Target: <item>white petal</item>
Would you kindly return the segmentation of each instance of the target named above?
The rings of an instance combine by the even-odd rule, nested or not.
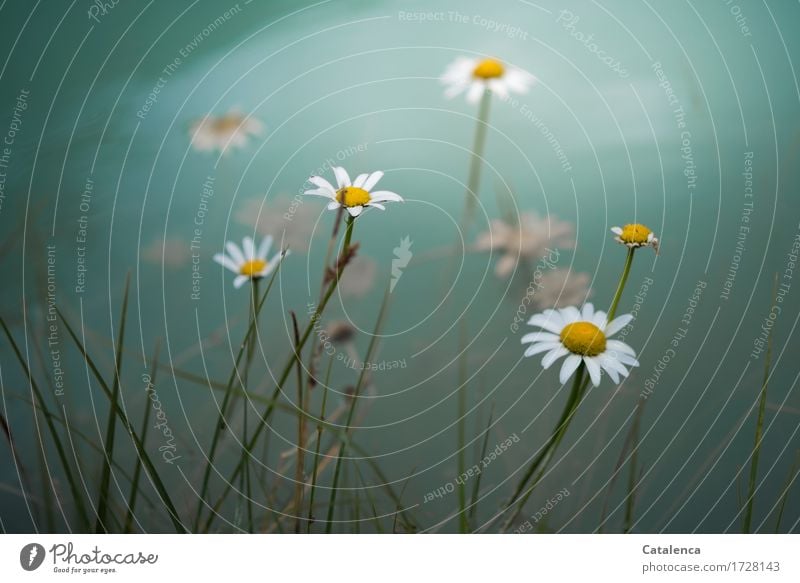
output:
[[[307,180],[321,189],[329,190],[331,193],[335,193],[336,189],[325,179],[319,176],[313,176]]]
[[[611,232],[619,236],[621,236],[623,233],[623,229],[615,226],[611,228]]]
[[[583,307],[581,314],[584,321],[591,322],[594,315],[594,307],[592,303],[586,303]]]
[[[566,358],[561,368],[559,375],[560,384],[565,384],[581,363],[582,357],[576,354],[572,354]]]
[[[557,346],[559,347],[554,348],[544,356],[541,363],[543,368],[546,369],[550,367],[557,359],[568,354],[569,354],[569,350],[562,346]]]
[[[239,248],[236,244],[231,241],[227,241],[225,245],[228,254],[231,258],[237,265],[242,265],[245,261],[244,256]]]
[[[523,70],[515,68],[511,68],[506,71],[504,79],[509,90],[518,93],[526,93],[532,85],[536,82],[536,78],[531,74]]]
[[[624,377],[628,376],[628,371],[617,358],[614,357],[612,353],[607,352],[599,356],[601,366],[608,371],[612,370],[612,369]],[[616,379],[614,382],[617,383]]]
[[[572,306],[568,306],[560,310],[562,314],[565,324],[573,323],[581,320],[581,313],[576,307]]]
[[[332,167],[337,180],[338,188],[340,189],[351,185],[350,177],[346,171],[343,167]]]
[[[625,314],[617,317],[607,325],[604,331],[606,336],[611,336],[620,331],[631,322],[635,317],[631,314]]]
[[[451,99],[457,96],[463,92],[467,85],[461,83],[453,84],[445,90],[445,99]]]
[[[385,210],[386,207],[380,203],[370,202],[367,206],[376,208],[380,210]]]
[[[616,340],[609,339],[607,342],[607,349],[612,350],[635,357],[636,354],[634,349],[628,345],[623,342]]]
[[[601,329],[605,328],[607,324],[607,316],[606,312],[602,311],[596,311],[591,321],[591,322]]]
[[[542,314],[551,321],[559,324],[559,333],[564,327],[567,323],[564,319],[559,309],[548,308],[548,309],[543,310]]]
[[[592,382],[595,387],[599,386],[601,379],[601,370],[596,357],[582,357],[591,378]]]
[[[363,210],[363,206],[355,206],[351,207],[348,207],[347,210],[351,216],[356,217],[360,215]]]
[[[353,184],[354,187],[363,188],[363,184],[369,175],[369,174],[365,173],[359,175],[354,179]],[[367,189],[365,188],[365,190],[369,190]]]
[[[619,384],[619,372],[612,363],[618,362],[612,358],[606,356],[600,355],[598,359],[600,366],[608,373],[614,384]]]
[[[560,345],[560,342],[542,342],[532,344],[525,350],[524,355],[525,357],[529,357],[533,355],[552,350]]]
[[[481,82],[476,81],[471,84],[468,90],[466,98],[469,103],[474,104],[478,103],[482,96],[485,90],[485,85]]]
[[[555,334],[560,334],[564,327],[563,323],[560,318],[549,317],[542,314],[536,314],[529,319],[528,323],[529,325],[538,326],[545,330],[546,330]]]
[[[213,260],[227,269],[235,273],[239,273],[239,268],[234,261],[227,256],[221,253],[218,253],[213,256]]]
[[[328,198],[335,198],[335,193],[324,188],[315,189],[309,190],[304,191],[303,195],[322,196]]]
[[[641,366],[640,365],[637,359],[627,354],[619,353],[613,354],[617,360],[621,363],[628,366],[635,367]]]
[[[371,173],[364,183],[362,187],[366,191],[370,192],[371,190],[383,176],[385,174],[381,171],[376,171]]]
[[[255,252],[255,248],[254,243],[252,238],[246,235],[243,239],[242,248],[247,262],[256,258]]]
[[[509,94],[508,90],[507,85],[503,79],[498,78],[496,79],[492,79],[488,82],[488,86],[492,93],[496,95],[502,99],[507,99]]]
[[[341,205],[337,200],[333,200],[328,204],[326,208],[329,210],[334,210],[340,207]]]
[[[259,246],[257,256],[259,259],[266,260],[267,255],[271,246],[273,242],[273,236],[265,236],[262,240]]]
[[[559,336],[555,334],[544,332],[532,332],[534,333],[525,334],[520,340],[521,343],[542,342],[548,342],[559,341]]]
[[[238,275],[234,280],[233,284],[236,289],[238,289],[242,287],[249,279],[249,277],[242,275]]]
[[[404,202],[403,198],[399,195],[393,192],[389,191],[378,191],[369,194],[372,201],[379,202],[391,201],[396,202]]]

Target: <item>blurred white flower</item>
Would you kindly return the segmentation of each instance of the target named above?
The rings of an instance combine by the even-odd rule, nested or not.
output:
[[[189,242],[178,238],[170,238],[166,239],[156,239],[146,246],[142,248],[142,258],[148,262],[169,267],[179,267],[188,262],[190,255]]]
[[[508,97],[511,92],[522,94],[526,93],[535,82],[535,77],[524,70],[511,66],[493,58],[481,59],[477,58],[459,57],[449,65],[440,80],[447,86],[445,96],[449,99],[457,96],[465,91],[467,101],[471,103],[477,103],[483,95],[486,89],[504,99]]]
[[[232,240],[225,243],[226,253],[219,253],[214,255],[213,260],[238,276],[234,279],[234,287],[238,289],[249,280],[261,279],[272,272],[289,251],[276,253],[271,260],[267,261],[267,256],[273,240],[271,236],[266,236],[256,250],[252,237],[244,237],[241,250]]]
[[[556,269],[545,271],[538,282],[533,299],[534,304],[542,309],[547,308],[559,308],[571,305],[581,305],[592,295],[589,286],[591,278],[588,273],[574,272],[569,269]]]
[[[318,188],[308,190],[303,194],[321,196],[332,200],[327,206],[328,210],[334,210],[343,205],[352,217],[356,217],[368,206],[384,210],[383,202],[403,202],[402,198],[396,193],[389,191],[371,191],[384,174],[382,171],[376,171],[369,174],[360,174],[352,182],[346,170],[342,167],[332,167],[337,181],[337,188],[333,187],[328,181],[319,176],[311,176],[308,181]]]
[[[507,278],[512,274],[519,259],[535,260],[547,255],[550,249],[563,248],[567,249],[575,247],[574,230],[572,223],[560,220],[553,215],[543,218],[533,211],[520,214],[518,224],[510,224],[501,219],[493,219],[490,224],[490,229],[479,235],[474,248],[479,251],[503,251],[504,253],[495,266],[495,272],[498,277]]]
[[[192,123],[190,133],[192,146],[199,151],[219,151],[227,154],[230,149],[242,148],[247,145],[250,136],[260,136],[264,130],[264,124],[255,117],[246,116],[237,110],[233,110],[219,117],[209,115]]]

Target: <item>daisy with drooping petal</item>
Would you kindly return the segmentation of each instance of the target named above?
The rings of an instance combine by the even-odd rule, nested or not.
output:
[[[238,275],[234,280],[234,287],[238,289],[249,280],[258,280],[269,275],[289,252],[288,250],[276,254],[268,262],[267,257],[273,240],[271,236],[264,237],[257,249],[252,238],[248,236],[243,239],[241,250],[232,240],[225,243],[226,253],[218,253],[213,256],[214,261]]]
[[[616,235],[614,240],[630,248],[635,248],[647,246],[653,247],[657,255],[659,250],[659,240],[652,231],[647,226],[640,224],[628,224],[623,227],[614,227],[610,230]]]
[[[336,189],[325,179],[319,176],[311,176],[308,181],[318,188],[307,190],[303,194],[321,196],[331,200],[327,207],[331,211],[343,206],[352,217],[358,217],[365,207],[374,207],[381,210],[385,210],[384,202],[403,202],[402,196],[390,191],[371,191],[385,174],[381,171],[376,171],[369,174],[360,174],[352,182],[346,170],[341,167],[332,167],[337,183]]]
[[[221,116],[213,116],[209,115],[193,123],[190,130],[192,147],[200,151],[219,151],[226,154],[232,149],[243,147],[247,145],[250,136],[258,136],[262,134],[264,129],[263,123],[255,117],[247,116],[236,110],[232,110]]]
[[[534,76],[524,70],[511,66],[493,58],[477,58],[459,57],[449,65],[441,78],[442,83],[448,86],[444,94],[448,98],[453,98],[466,91],[466,100],[471,103],[477,103],[483,95],[486,89],[504,99],[508,97],[511,92],[522,94],[526,93],[536,80]]]
[[[556,310],[550,309],[535,315],[527,322],[531,325],[541,327],[541,331],[528,334],[521,338],[521,342],[531,344],[524,353],[526,357],[545,352],[542,362],[543,368],[547,369],[560,358],[566,356],[560,371],[559,379],[562,384],[568,380],[583,362],[595,387],[600,385],[602,371],[606,372],[615,384],[619,383],[621,377],[627,377],[629,372],[626,366],[639,366],[634,349],[621,341],[608,338],[623,329],[633,318],[631,314],[622,315],[608,322],[606,312],[596,311],[591,303],[586,303],[581,310],[573,306]]]

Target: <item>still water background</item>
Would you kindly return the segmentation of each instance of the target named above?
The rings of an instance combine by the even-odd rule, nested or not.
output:
[[[641,392],[650,386],[642,419],[634,532],[738,531],[765,356],[752,352],[770,312],[773,273],[787,286],[774,325],[774,351],[754,524],[766,532],[774,528],[775,507],[798,449],[797,324],[800,289],[792,277],[792,246],[800,230],[797,193],[800,95],[797,78],[799,8],[796,3],[462,2],[125,2],[101,10],[85,0],[55,5],[11,0],[1,4],[0,134],[6,141],[2,206],[2,311],[41,384],[52,394],[54,381],[48,344],[47,261],[55,262],[55,304],[85,328],[86,342],[110,378],[125,274],[133,281],[122,382],[125,405],[137,420],[144,408],[144,383],[157,337],[162,339],[161,361],[172,367],[224,382],[245,329],[248,294],[211,260],[227,240],[288,227],[295,241],[263,313],[256,390],[267,396],[291,348],[291,309],[307,322],[309,302],[315,302],[333,217],[318,198],[295,199],[308,176],[340,163],[354,174],[381,168],[387,173],[380,186],[404,195],[406,203],[367,213],[355,225],[360,258],[349,290],[333,297],[324,321],[349,320],[358,330],[354,353],[364,356],[390,277],[395,248],[408,236],[413,256],[394,287],[375,360],[392,369],[374,371],[353,438],[377,462],[425,527],[457,530],[455,493],[425,503],[426,495],[456,479],[456,392],[459,382],[459,317],[468,333],[468,458],[474,463],[492,405],[489,448],[518,437],[482,474],[480,517],[486,520],[509,493],[525,463],[549,434],[567,397],[553,370],[543,372],[536,358],[521,360],[520,331],[510,328],[536,264],[521,260],[511,281],[494,276],[497,254],[469,252],[477,234],[502,213],[496,201],[574,224],[576,245],[559,253],[558,266],[590,274],[591,300],[606,308],[614,292],[626,253],[610,236],[610,227],[634,221],[648,224],[662,238],[661,254],[639,251],[620,310],[639,310],[627,341],[638,350],[641,366],[618,389],[607,379],[589,393],[552,469],[526,508],[532,513],[565,488],[570,494],[550,511],[541,529],[588,533],[599,528],[606,495]],[[477,108],[461,98],[446,101],[438,76],[460,55],[493,55],[534,74],[539,81],[528,94],[493,100],[476,225],[460,235],[458,230]],[[156,387],[182,459],[163,471],[183,510],[191,514],[220,394],[177,377],[161,369]],[[103,435],[107,404],[61,326],[58,333],[65,387],[53,400],[95,442]],[[33,504],[43,493],[36,473],[41,449],[24,376],[7,343],[2,352],[3,411],[36,484]],[[222,156],[190,147],[192,122],[234,109],[264,121],[265,134]],[[0,517],[7,532],[46,527],[32,520],[20,494],[20,479],[4,442]],[[278,454],[295,445],[295,424],[281,415],[270,430],[272,453],[265,473],[286,499],[294,469],[280,476]],[[608,501],[607,532],[620,530],[628,475],[623,469]],[[97,481],[100,454],[75,442],[89,492]],[[340,393],[356,382],[357,372],[335,358],[331,386]],[[796,530],[800,509],[796,486],[790,493],[781,530]],[[218,462],[227,473],[240,447],[230,438]],[[166,517],[142,513],[144,530],[168,530]],[[223,528],[235,531],[236,504],[225,507]],[[366,487],[380,499],[379,478],[364,469]],[[345,488],[361,488],[352,462],[347,466]],[[752,161],[752,198],[747,193],[747,160]],[[160,436],[151,434],[154,456]]]

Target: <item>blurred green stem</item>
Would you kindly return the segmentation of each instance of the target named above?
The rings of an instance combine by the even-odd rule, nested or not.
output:
[[[487,132],[491,98],[491,93],[487,88],[483,93],[480,102],[474,137],[468,177],[463,225],[466,229],[471,223],[479,193],[480,179]]]
[[[562,440],[584,394],[587,384],[582,381],[585,369],[585,365],[582,361],[575,375],[571,391],[564,409],[555,429],[550,438],[531,464],[523,477],[518,484],[513,495],[506,505],[504,510],[507,510],[516,504],[516,508],[504,523],[501,532],[509,529],[521,511],[525,504],[544,474],[558,446]],[[538,469],[538,473],[526,491],[526,486]]]
[[[749,486],[742,531],[745,535],[750,533],[758,472],[758,467],[763,435],[763,428],[771,361],[773,326],[770,330],[768,336],[763,379],[760,392],[759,403],[749,479]],[[775,306],[777,294],[777,272],[774,278],[771,309]]]

